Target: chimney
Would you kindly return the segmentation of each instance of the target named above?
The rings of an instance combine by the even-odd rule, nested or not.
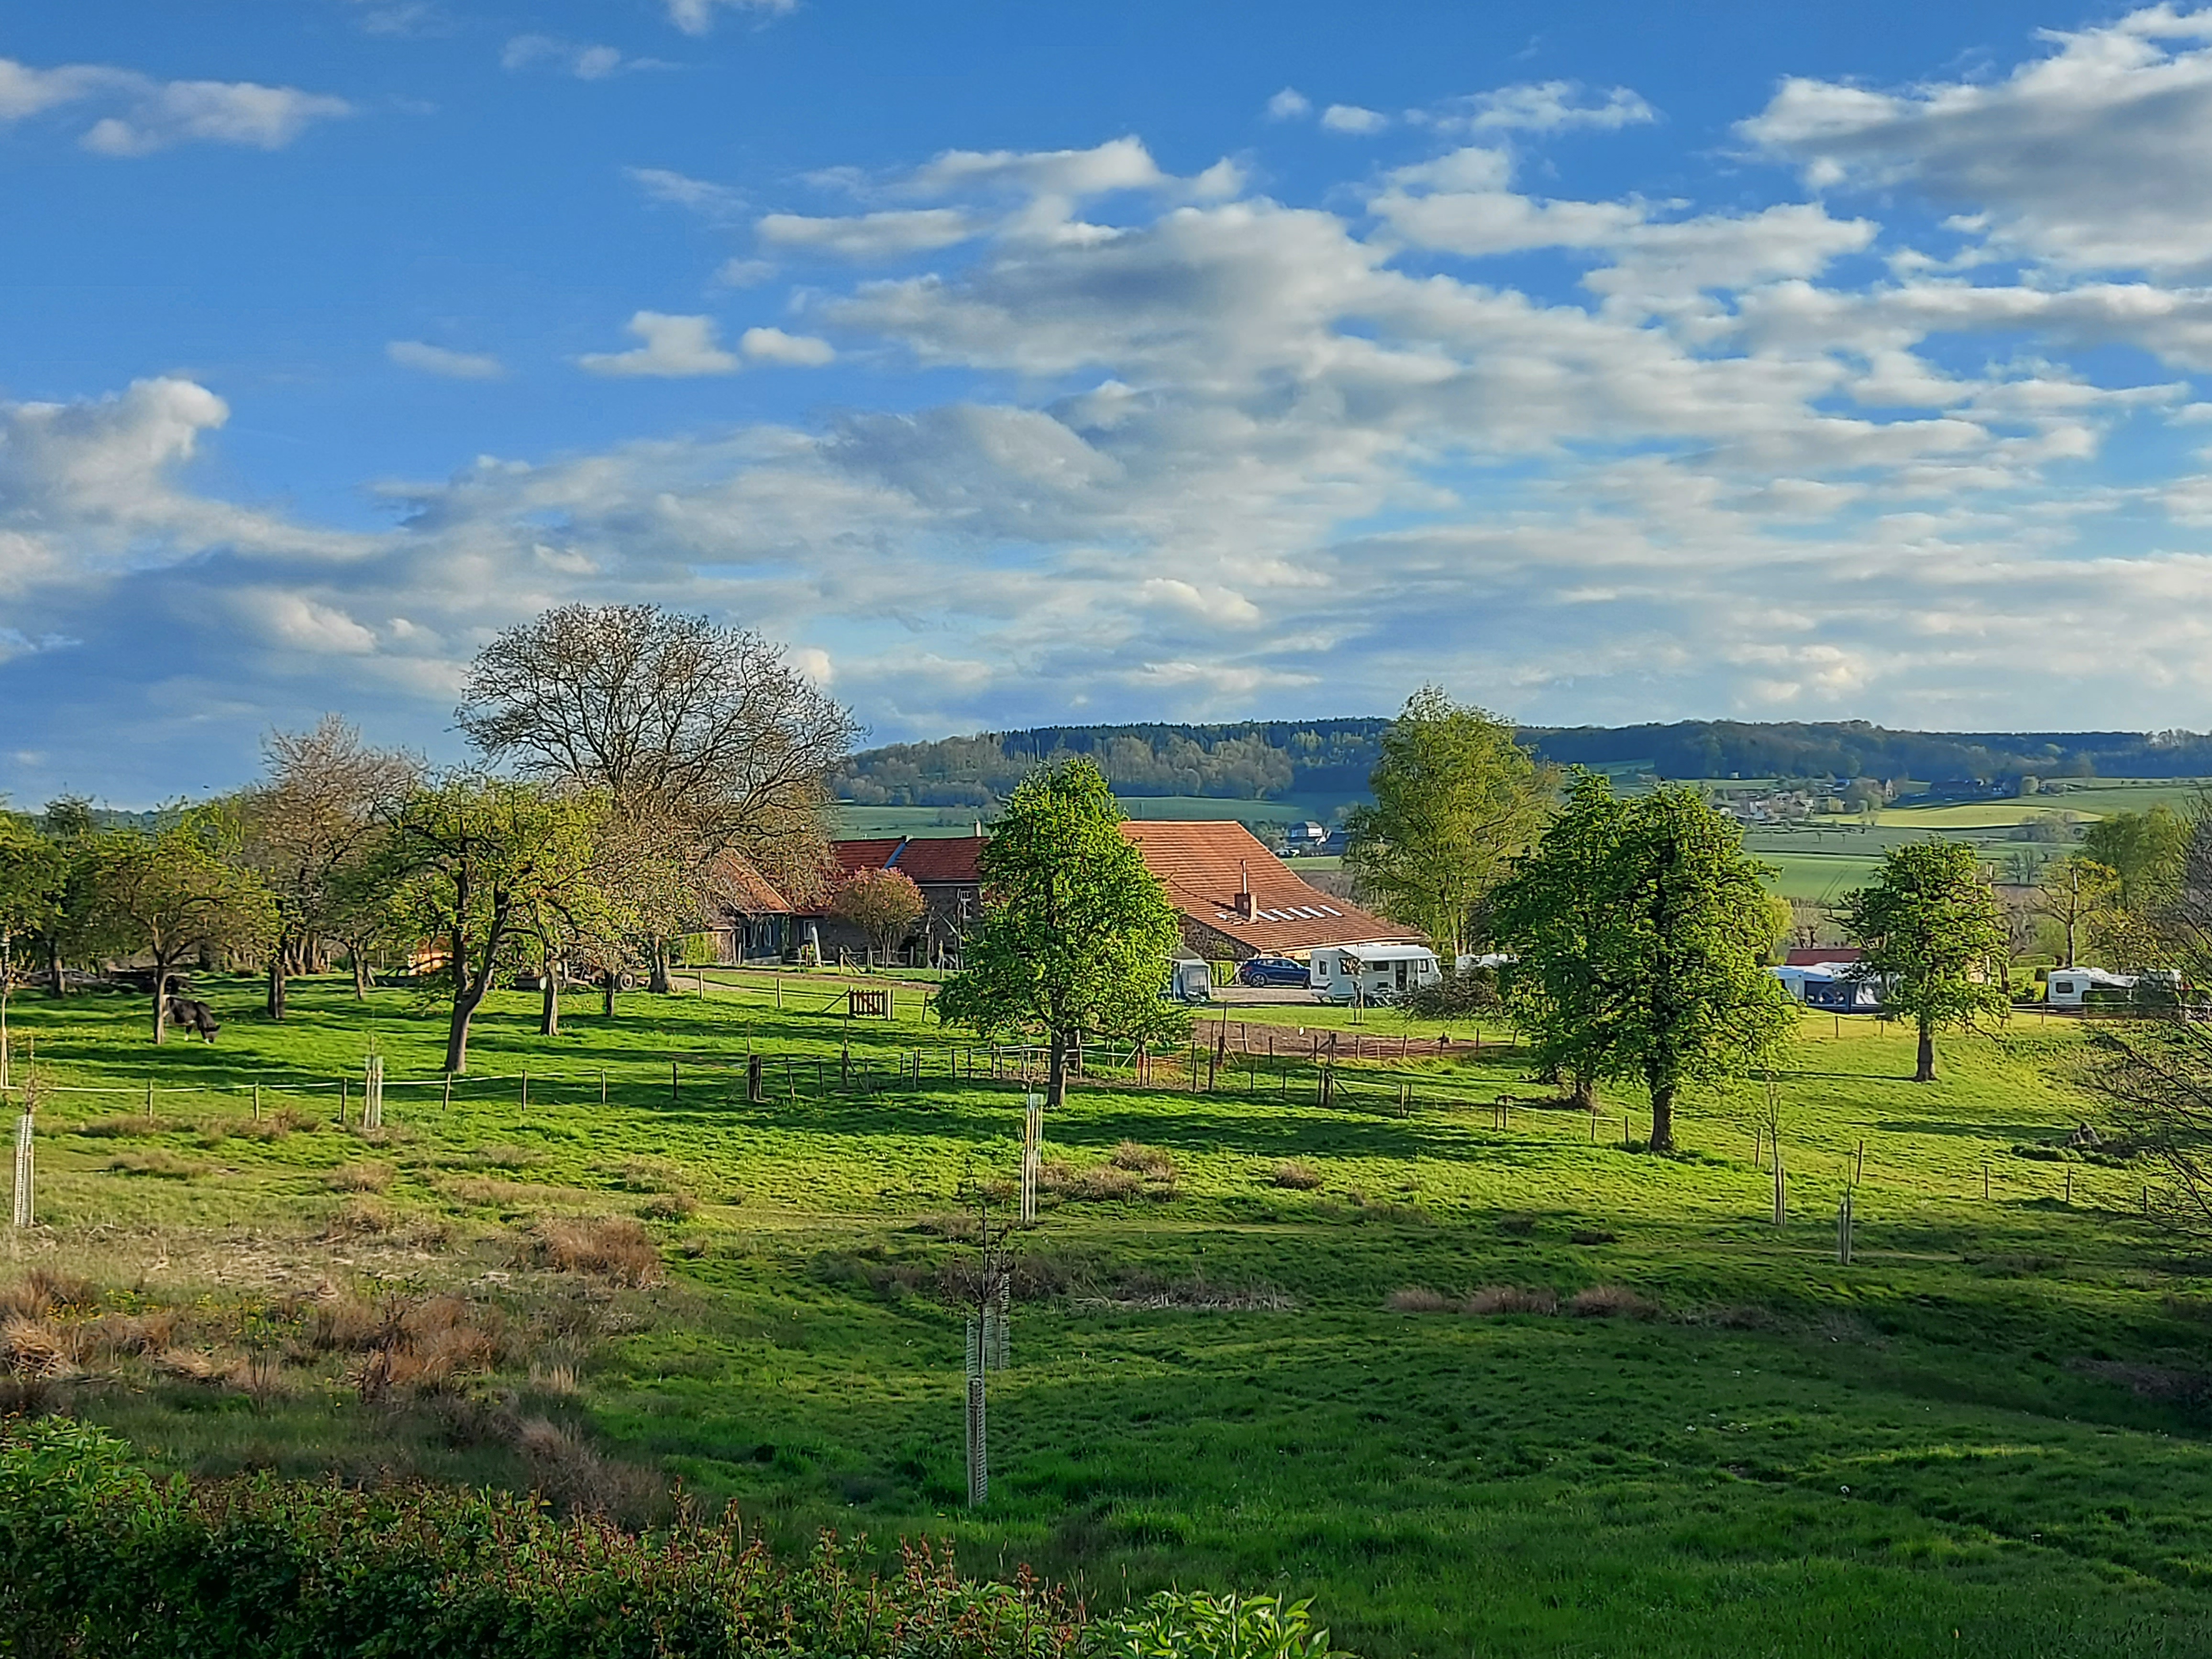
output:
[[[1246,861],[1240,860],[1240,891],[1235,900],[1234,908],[1237,915],[1246,921],[1253,920],[1255,914],[1255,903],[1249,880],[1249,866]]]

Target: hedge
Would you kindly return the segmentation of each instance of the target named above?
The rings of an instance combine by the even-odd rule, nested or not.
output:
[[[254,1475],[204,1481],[155,1478],[133,1462],[128,1445],[95,1427],[54,1419],[0,1425],[0,1651],[49,1659],[728,1659],[808,1655],[827,1659],[1327,1659],[1328,1633],[1312,1629],[1305,1604],[1168,1593],[1122,1619],[1088,1621],[1067,1597],[1024,1572],[1012,1583],[962,1580],[947,1553],[909,1544],[896,1575],[877,1577],[854,1547],[826,1534],[804,1559],[782,1560],[745,1535],[736,1516],[640,1534],[590,1519],[556,1519],[535,1498],[417,1484],[369,1490]]]

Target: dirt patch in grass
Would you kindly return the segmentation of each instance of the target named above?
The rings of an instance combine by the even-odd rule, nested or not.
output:
[[[1601,1229],[1577,1229],[1571,1233],[1570,1239],[1572,1244],[1585,1247],[1607,1245],[1618,1242],[1618,1235],[1612,1231]]]

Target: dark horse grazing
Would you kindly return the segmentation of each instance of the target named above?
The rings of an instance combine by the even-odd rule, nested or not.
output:
[[[173,994],[167,1000],[165,1014],[167,1023],[176,1027],[192,1030],[212,1044],[221,1026],[209,1006],[204,1001]]]

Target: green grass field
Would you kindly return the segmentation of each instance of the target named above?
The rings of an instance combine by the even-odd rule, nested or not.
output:
[[[1678,1159],[1632,1152],[1641,1107],[1615,1100],[1601,1121],[1543,1107],[1516,1051],[1342,1070],[1334,1107],[1318,1106],[1310,1067],[1224,1071],[1213,1092],[1093,1081],[1046,1130],[1055,1190],[1020,1258],[1010,1368],[992,1380],[993,1498],[979,1513],[962,1506],[961,1318],[934,1291],[965,1260],[966,1196],[1015,1174],[1021,1085],[954,1075],[957,1038],[916,1018],[850,1023],[860,1089],[839,1091],[834,982],[728,975],[705,996],[629,997],[611,1024],[580,997],[559,1039],[535,1036],[533,997],[496,994],[450,1104],[431,1077],[441,1020],[412,994],[305,981],[283,1026],[257,1018],[253,986],[213,980],[221,1042],[150,1048],[137,1000],[20,995],[11,1021],[43,1072],[38,1229],[9,1239],[13,1264],[92,1274],[112,1310],[183,1307],[200,1350],[217,1357],[308,1307],[452,1291],[525,1333],[457,1395],[366,1407],[342,1364],[307,1354],[272,1388],[171,1357],[56,1385],[73,1410],[116,1425],[158,1463],[525,1481],[543,1468],[489,1424],[543,1412],[620,1468],[658,1471],[792,1543],[817,1529],[949,1535],[979,1571],[1026,1560],[1106,1603],[1169,1583],[1314,1595],[1340,1644],[1365,1654],[2183,1655],[2212,1650],[2212,1460],[2204,1417],[2209,1265],[2142,1206],[2144,1170],[2050,1155],[2087,1109],[2065,1080],[2076,1028],[2032,1021],[1942,1044],[1942,1081],[1911,1085],[1906,1040],[1868,1021],[1809,1020],[1782,1088],[1792,1220],[1774,1230],[1748,1094],[1690,1104]],[[533,1224],[645,1212],[666,1279],[635,1291],[532,1262]],[[337,1128],[337,1078],[356,1079],[373,1040],[392,1078],[381,1135]],[[1453,1311],[1486,1285],[1585,1297],[1586,1313]],[[1832,1217],[1863,1142],[1856,1262],[1835,1261]],[[1301,1006],[1237,1012],[1292,1028],[1348,1024],[1345,1012]],[[297,1117],[281,1136],[251,1126],[252,1083]],[[768,1055],[766,1102],[744,1099],[747,1045]]]

